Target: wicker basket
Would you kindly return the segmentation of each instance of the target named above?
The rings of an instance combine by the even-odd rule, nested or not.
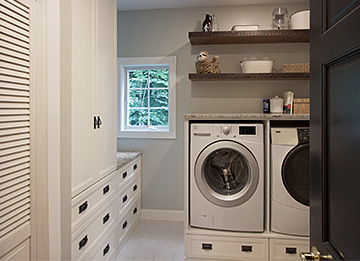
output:
[[[201,61],[197,61],[195,62],[196,70],[198,74],[211,74],[220,73],[219,66],[219,62],[218,60],[212,61],[214,60],[206,59],[208,60]]]
[[[283,72],[286,73],[309,73],[310,71],[310,67],[309,63],[302,63],[298,64],[283,64]]]
[[[303,98],[301,99],[294,99],[293,102],[293,114],[310,114],[310,99],[308,98]]]

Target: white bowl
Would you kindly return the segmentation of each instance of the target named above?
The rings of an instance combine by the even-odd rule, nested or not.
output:
[[[257,59],[255,60],[244,60],[240,61],[240,64],[242,73],[271,73],[272,71],[273,65],[275,61],[271,59],[263,60]]]
[[[304,11],[300,11],[295,13],[290,16],[291,26],[292,29],[310,29],[310,10],[306,10]]]
[[[231,31],[244,31],[257,30],[259,29],[259,25],[234,25],[231,29]]]

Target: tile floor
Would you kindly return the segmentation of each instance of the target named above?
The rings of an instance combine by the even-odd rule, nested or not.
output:
[[[141,220],[124,246],[116,260],[118,261],[143,260],[173,261],[184,261],[184,222],[168,221]]]

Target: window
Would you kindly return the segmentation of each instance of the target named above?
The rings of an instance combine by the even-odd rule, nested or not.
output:
[[[118,78],[119,80],[119,96],[118,103],[119,107],[118,138],[158,138],[171,139],[176,138],[175,128],[176,118],[176,101],[175,97],[176,93],[176,57],[146,57],[142,58],[118,58],[119,70]]]

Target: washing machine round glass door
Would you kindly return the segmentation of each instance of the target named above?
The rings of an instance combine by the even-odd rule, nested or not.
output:
[[[259,168],[256,160],[252,153],[244,146],[239,143],[230,141],[219,141],[209,145],[201,152],[196,161],[195,166],[195,180],[199,190],[206,199],[219,206],[226,207],[234,207],[242,204],[249,200],[254,193],[259,183]]]
[[[295,200],[304,205],[309,206],[309,143],[303,143],[293,148],[286,156],[283,162],[282,169],[282,180],[285,187],[288,192]]]

